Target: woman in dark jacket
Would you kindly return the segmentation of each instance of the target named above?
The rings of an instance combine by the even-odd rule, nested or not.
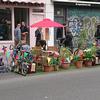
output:
[[[73,43],[72,42],[73,36],[70,31],[68,27],[66,25],[65,30],[65,47],[68,47],[72,49],[73,47]]]
[[[21,26],[21,33],[22,37],[21,35],[21,39],[25,44],[26,42],[26,38],[28,33],[28,29],[25,23],[25,22],[22,21]]]

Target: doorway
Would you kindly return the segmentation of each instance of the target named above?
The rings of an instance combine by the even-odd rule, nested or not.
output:
[[[14,22],[15,20],[14,24],[15,22],[15,28],[17,24],[22,22],[23,20],[25,22],[26,26],[29,26],[29,8],[16,8],[18,7],[14,8]],[[28,33],[27,35],[27,40],[26,40],[29,45],[29,41],[30,37]],[[30,33],[30,32],[29,31],[29,33]]]

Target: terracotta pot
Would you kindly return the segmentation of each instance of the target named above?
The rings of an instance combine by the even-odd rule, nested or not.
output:
[[[73,64],[75,64],[76,68],[82,68],[83,64],[83,61],[77,61]]]
[[[91,67],[92,65],[92,61],[90,60],[85,60],[84,63],[85,66],[88,67],[86,66]]]
[[[63,69],[68,69],[70,65],[70,63],[62,63],[61,66]]]
[[[52,66],[48,66],[44,65],[44,72],[49,72],[54,71],[54,67]]]

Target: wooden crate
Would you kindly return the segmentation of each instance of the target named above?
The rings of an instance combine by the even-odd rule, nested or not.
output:
[[[42,54],[42,52],[41,47],[32,47],[32,52],[33,50],[36,56],[41,56]]]
[[[48,46],[47,50],[52,51],[58,51],[58,48],[54,46]]]

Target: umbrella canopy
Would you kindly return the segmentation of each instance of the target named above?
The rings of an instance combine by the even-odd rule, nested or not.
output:
[[[63,25],[57,22],[55,22],[51,20],[46,18],[47,19],[43,19],[43,20],[31,25],[31,28],[36,27],[43,27],[47,28],[52,27],[65,27]]]

